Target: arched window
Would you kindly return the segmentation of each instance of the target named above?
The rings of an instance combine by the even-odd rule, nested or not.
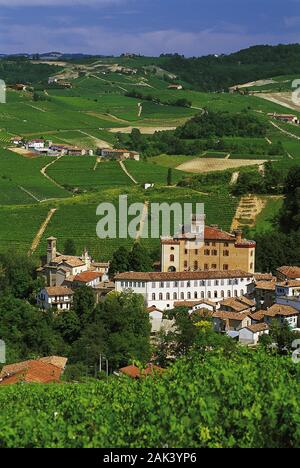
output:
[[[225,298],[225,293],[222,289],[221,293],[221,297],[224,298]]]
[[[203,291],[201,293],[201,299],[204,299],[205,297],[205,295]]]
[[[208,294],[208,298],[211,299],[211,292],[209,290]]]
[[[244,296],[244,290],[242,288],[241,293],[241,295]]]
[[[183,291],[180,296],[182,301],[183,300],[185,299]]]
[[[159,300],[162,301],[163,299],[163,295],[161,292],[159,295]]]
[[[192,299],[191,298],[191,294],[189,291],[187,295],[188,300]]]
[[[216,290],[214,293],[214,298],[218,298],[218,293]]]
[[[169,302],[170,298],[170,293],[167,293],[166,296],[166,300],[168,300]]]
[[[231,292],[232,291],[228,290],[228,294],[227,297],[230,298],[231,298]]]
[[[177,293],[174,293],[173,296],[173,300],[177,300],[178,298]]]
[[[194,299],[198,299],[198,294],[196,291],[194,294]]]
[[[156,299],[156,295],[154,292],[152,295],[152,300],[155,301]]]
[[[172,267],[169,267],[168,272],[176,272],[176,268],[174,266],[170,266]]]
[[[236,289],[234,292],[234,296],[237,297],[238,297],[238,293]]]

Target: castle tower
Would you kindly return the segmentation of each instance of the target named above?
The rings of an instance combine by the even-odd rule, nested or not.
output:
[[[49,264],[56,258],[57,254],[57,240],[55,237],[51,237],[47,239],[47,264]]]

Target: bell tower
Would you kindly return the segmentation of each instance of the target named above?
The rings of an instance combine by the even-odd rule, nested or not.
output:
[[[57,239],[53,237],[51,237],[47,239],[47,264],[51,263],[56,257],[57,253]]]

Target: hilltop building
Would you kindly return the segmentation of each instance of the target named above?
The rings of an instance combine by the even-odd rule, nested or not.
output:
[[[244,239],[240,230],[229,233],[222,230],[216,225],[208,226],[204,226],[204,241],[199,244],[197,235],[203,228],[203,220],[193,217],[191,226],[185,228],[179,233],[173,237],[161,237],[161,268],[162,272],[173,272],[219,270],[228,271],[241,269],[250,273],[254,274],[255,268],[255,259],[256,243],[250,240]]]
[[[105,148],[101,150],[101,156],[104,158],[122,161],[125,160],[129,159],[137,161],[141,160],[140,159],[140,154],[136,152],[127,150],[119,149],[117,149]]]
[[[237,270],[235,271],[213,271],[191,272],[177,272],[161,273],[151,272],[147,273],[135,272],[129,272],[116,275],[115,280],[115,291],[122,292],[129,289],[136,293],[144,296],[147,307],[156,307],[161,310],[173,309],[178,301],[191,303],[191,307],[198,300],[209,300],[216,303],[225,299],[242,297],[246,295],[254,280],[253,274]]]
[[[168,87],[168,89],[173,90],[183,90],[183,86],[180,84],[170,84]]]
[[[80,281],[82,278],[81,274],[87,272],[94,273],[102,273],[102,281],[106,281],[108,278],[109,263],[100,263],[94,262],[92,258],[89,254],[86,249],[84,251],[81,256],[75,256],[63,255],[57,251],[57,240],[54,236],[47,239],[47,259],[46,264],[37,270],[39,276],[44,277],[47,285],[51,287],[54,286],[61,286],[68,280],[76,278]]]
[[[281,121],[287,123],[297,124],[297,126],[300,122],[299,119],[296,115],[290,114],[285,114],[269,113],[268,116],[272,117],[276,120]]]

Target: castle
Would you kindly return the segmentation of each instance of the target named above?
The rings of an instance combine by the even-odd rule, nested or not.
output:
[[[256,242],[245,239],[241,230],[237,230],[232,233],[225,232],[216,225],[208,226],[204,226],[202,218],[193,217],[191,225],[186,227],[179,233],[172,237],[161,237],[161,272],[205,271],[210,270],[220,271],[241,270],[251,273],[255,273],[255,260]],[[203,241],[199,243],[198,236],[201,231],[203,233]]]

